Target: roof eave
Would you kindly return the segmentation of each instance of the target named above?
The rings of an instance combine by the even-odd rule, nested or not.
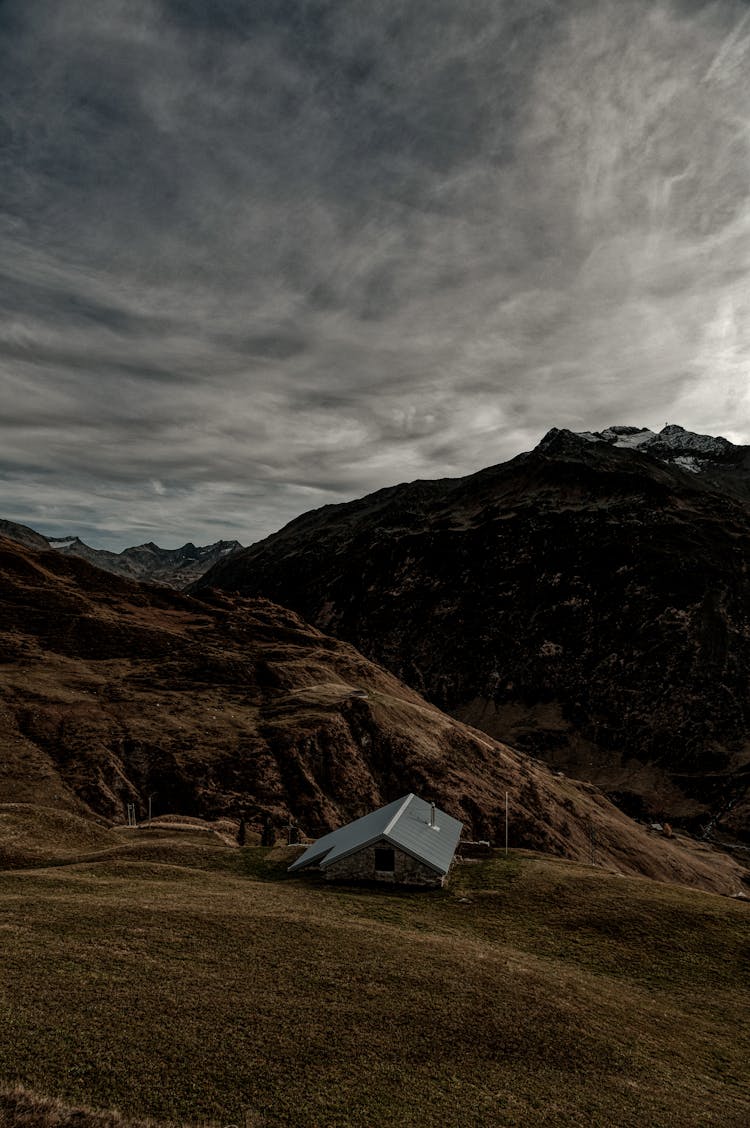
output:
[[[297,859],[287,868],[287,872],[294,872],[310,866],[318,864],[325,858],[333,847],[329,847],[317,854],[314,854],[310,857],[306,859],[304,854]]]

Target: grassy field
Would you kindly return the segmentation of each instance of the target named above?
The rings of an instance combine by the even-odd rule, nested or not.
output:
[[[573,1125],[651,1128],[744,1128],[750,1121],[749,939],[750,905],[529,855],[461,863],[443,891],[411,893],[327,885],[318,879],[285,876],[288,850],[226,847],[209,835],[143,833],[93,861],[0,872],[0,1081],[94,1108],[118,1108],[125,1117],[236,1126],[416,1126]]]

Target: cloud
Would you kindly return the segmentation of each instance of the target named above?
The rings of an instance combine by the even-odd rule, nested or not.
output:
[[[746,441],[750,237],[746,84],[750,31],[744,3],[665,0],[523,0],[387,4],[371,0],[181,1],[153,0],[5,0],[0,15],[0,512],[51,532],[88,532],[94,542],[120,547],[140,537],[170,544],[227,534],[249,543],[308,507],[411,478],[462,474],[529,448],[551,425],[594,429],[619,421],[659,427],[665,419]]]

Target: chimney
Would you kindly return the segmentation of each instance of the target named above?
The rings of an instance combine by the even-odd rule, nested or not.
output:
[[[430,825],[433,829],[436,827],[435,816],[435,803],[431,802],[430,821]]]

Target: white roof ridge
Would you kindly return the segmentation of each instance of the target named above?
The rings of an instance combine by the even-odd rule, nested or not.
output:
[[[382,832],[383,837],[384,836],[388,835],[406,808],[414,797],[414,793],[409,793],[405,798],[397,811],[393,816]]]

